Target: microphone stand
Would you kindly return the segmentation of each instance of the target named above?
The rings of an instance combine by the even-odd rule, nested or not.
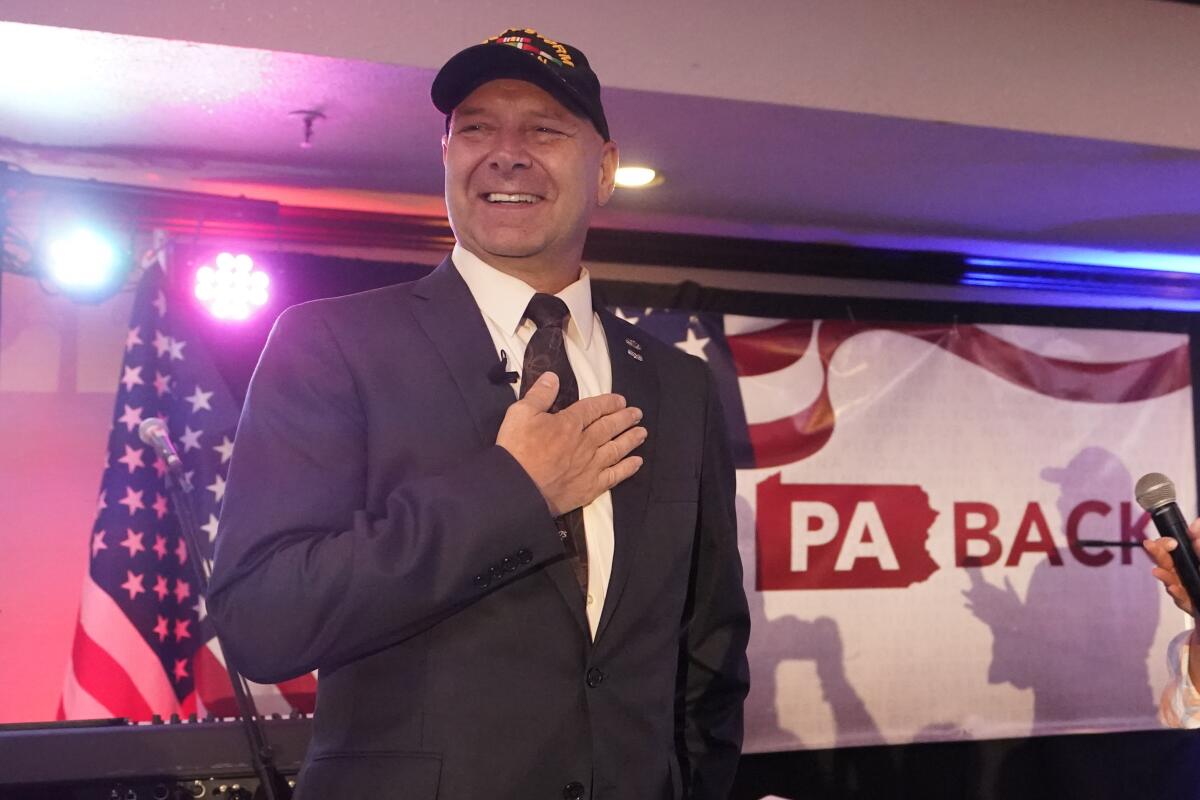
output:
[[[290,788],[274,763],[274,753],[263,732],[254,702],[244,678],[237,670],[227,650],[222,646],[226,668],[250,750],[252,766],[259,779],[261,796],[267,800],[288,800],[291,796]],[[166,483],[194,569],[200,598],[207,599],[211,565],[203,556],[199,545],[198,528],[190,500],[193,487],[177,457],[169,459],[160,453],[168,467]],[[219,635],[215,635],[217,642],[221,644]]]

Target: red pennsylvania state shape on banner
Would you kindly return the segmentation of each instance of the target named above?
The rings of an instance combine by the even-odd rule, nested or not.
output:
[[[757,485],[757,590],[900,588],[925,580],[938,569],[926,547],[931,527],[938,514],[930,507],[927,494],[918,486],[785,484],[778,473]]]

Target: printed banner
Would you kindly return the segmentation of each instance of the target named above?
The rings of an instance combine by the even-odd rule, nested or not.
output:
[[[1197,509],[1188,338],[1173,334],[1015,326],[869,324],[840,321],[785,321],[625,309],[622,315],[709,362],[720,382],[738,461],[739,536],[753,618],[747,752],[1155,728],[1158,695],[1167,681],[1166,644],[1188,624],[1149,575],[1150,561],[1139,548],[1118,546],[1155,534],[1131,492],[1138,476],[1156,470],[1174,479],[1185,515]]]

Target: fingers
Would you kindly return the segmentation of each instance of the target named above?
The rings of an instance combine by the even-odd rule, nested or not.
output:
[[[601,465],[608,466],[615,464],[643,443],[647,437],[647,430],[641,426],[626,431],[619,436],[602,445],[597,451],[597,457]]]
[[[1179,608],[1189,614],[1194,614],[1194,608],[1190,598],[1182,585],[1174,568],[1170,553],[1178,544],[1174,539],[1166,538],[1143,541],[1144,547],[1158,565],[1151,569],[1152,576],[1162,583],[1167,593]]]
[[[1174,571],[1173,561],[1171,557],[1170,552],[1177,546],[1177,542],[1171,538],[1161,538],[1153,540],[1144,540],[1142,545],[1158,567],[1167,570]]]
[[[547,371],[528,390],[523,398],[516,402],[526,404],[538,412],[545,412],[549,410],[558,394],[560,382],[557,374]]]
[[[635,407],[622,408],[599,418],[586,428],[585,436],[589,444],[595,448],[599,448],[641,420],[642,416],[641,410]]]
[[[612,414],[624,408],[626,404],[625,398],[621,395],[609,393],[582,399],[558,412],[560,417],[565,416],[578,423],[579,430],[585,429],[602,417]]]
[[[630,456],[601,471],[599,476],[601,483],[605,490],[609,490],[631,477],[642,467],[643,459],[638,456]]]

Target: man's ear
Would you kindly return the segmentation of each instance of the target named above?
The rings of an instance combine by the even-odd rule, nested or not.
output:
[[[444,134],[441,138],[441,145],[443,165],[446,166],[447,156],[448,138],[449,134]]]
[[[619,151],[615,142],[609,141],[604,143],[601,155],[598,187],[597,188],[597,205],[602,206],[606,205],[612,195],[615,188],[615,175],[619,162]]]

